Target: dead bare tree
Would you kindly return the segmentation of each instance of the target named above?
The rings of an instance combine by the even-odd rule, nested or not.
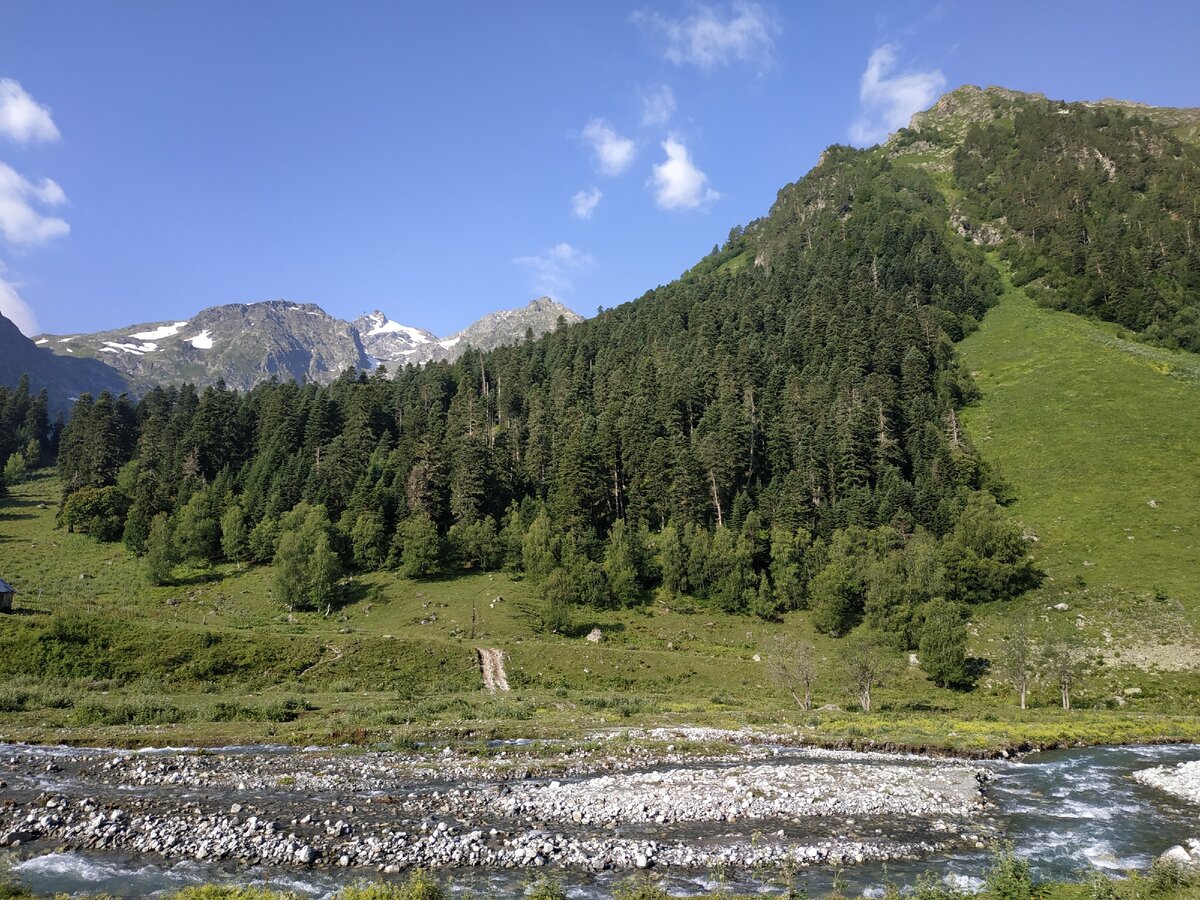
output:
[[[1087,659],[1086,647],[1077,636],[1055,637],[1044,646],[1042,654],[1042,664],[1049,679],[1059,686],[1063,710],[1071,710],[1071,693],[1084,673]]]
[[[1036,662],[1035,653],[1027,622],[1020,622],[1011,633],[1005,637],[998,668],[1000,674],[1019,694],[1020,709],[1027,709],[1028,693]]]
[[[790,694],[800,708],[806,712],[812,709],[812,693],[818,670],[816,649],[812,644],[799,641],[792,637],[785,636],[776,640],[776,648],[768,663],[771,674],[775,681]]]
[[[873,688],[881,685],[885,679],[890,667],[887,651],[879,641],[869,634],[857,633],[844,640],[843,657],[846,677],[850,685],[857,695],[863,711],[869,713],[871,709]]]

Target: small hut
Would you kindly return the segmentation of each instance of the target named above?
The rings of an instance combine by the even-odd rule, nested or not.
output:
[[[12,607],[13,597],[17,590],[0,578],[0,613],[8,613],[12,612]]]

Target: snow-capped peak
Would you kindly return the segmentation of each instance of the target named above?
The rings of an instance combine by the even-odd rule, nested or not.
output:
[[[420,344],[429,343],[430,339],[426,334],[417,329],[391,320],[383,313],[377,310],[366,316],[372,325],[371,329],[366,332],[367,336],[373,336],[385,334],[405,334],[413,343]]]

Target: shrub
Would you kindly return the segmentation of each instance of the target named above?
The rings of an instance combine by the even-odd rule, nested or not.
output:
[[[403,884],[398,886],[380,883],[356,885],[343,889],[335,895],[335,900],[447,900],[447,893],[436,879],[426,871],[418,870],[411,874]]]
[[[567,895],[560,882],[543,875],[536,880],[527,894],[528,900],[567,900]]]
[[[1200,885],[1200,875],[1172,860],[1159,857],[1154,861],[1148,874],[1152,894],[1165,894]]]
[[[1010,843],[1002,846],[995,852],[991,866],[986,874],[986,883],[989,900],[1032,900],[1033,886],[1029,861],[1017,857]]]

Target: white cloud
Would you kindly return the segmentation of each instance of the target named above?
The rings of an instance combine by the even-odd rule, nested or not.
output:
[[[861,114],[850,127],[850,138],[855,144],[865,145],[877,143],[908,123],[914,113],[929,107],[946,85],[946,79],[939,70],[925,71],[911,71],[891,76],[897,62],[895,45],[886,44],[877,48],[870,56],[860,83]]]
[[[597,186],[588,190],[577,192],[572,198],[572,212],[578,218],[584,220],[590,219],[592,215],[603,196],[602,192]]]
[[[0,277],[0,314],[11,320],[24,335],[28,337],[38,334],[41,330],[33,310],[20,296],[17,290],[17,285]],[[5,268],[0,262],[0,276],[4,274]]]
[[[575,277],[588,271],[594,266],[594,260],[590,255],[575,248],[564,242],[551,247],[539,255],[515,258],[514,263],[528,271],[533,289],[538,293],[551,296],[561,296],[571,291]]]
[[[50,142],[57,141],[60,135],[48,108],[37,103],[22,87],[17,81],[10,79],[0,79],[0,133],[18,142],[43,141]]]
[[[692,64],[706,71],[733,61],[771,64],[774,45],[773,35],[779,31],[775,18],[757,3],[736,0],[727,14],[708,6],[699,6],[693,15],[685,19],[672,19],[652,10],[640,10],[633,13],[631,20],[644,31],[665,38],[664,57],[675,64]]]
[[[28,180],[4,163],[0,163],[0,234],[11,244],[24,247],[37,245],[70,232],[70,225],[61,218],[46,214],[35,207],[55,207],[65,204],[67,199],[61,187],[51,179],[45,178],[36,183]]]
[[[669,85],[660,84],[642,93],[642,116],[641,121],[644,126],[661,126],[670,121],[676,109],[676,101],[672,90]]]
[[[687,210],[702,207],[720,198],[722,194],[707,186],[708,179],[705,173],[698,169],[692,161],[687,147],[677,138],[669,138],[661,144],[667,156],[665,161],[653,167],[653,178],[656,194],[656,202],[662,208],[668,210]]]
[[[592,145],[601,172],[606,175],[615,176],[625,171],[633,161],[636,150],[634,141],[618,134],[607,121],[601,118],[595,118],[588,122],[582,133],[583,138]]]

